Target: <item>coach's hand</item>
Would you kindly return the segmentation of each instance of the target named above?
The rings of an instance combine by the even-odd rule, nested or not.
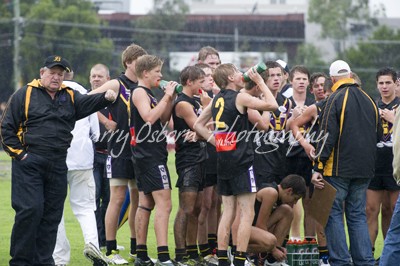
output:
[[[318,172],[314,172],[312,176],[311,182],[312,182],[313,185],[314,183],[315,188],[322,189],[324,188],[323,177],[323,175],[322,174]]]

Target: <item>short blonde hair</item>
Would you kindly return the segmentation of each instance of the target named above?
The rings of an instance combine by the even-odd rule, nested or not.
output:
[[[146,71],[150,71],[155,68],[159,66],[162,66],[163,62],[160,58],[154,55],[143,55],[139,57],[136,62],[136,75],[138,78],[142,78],[143,76],[143,72]]]
[[[225,63],[227,64],[222,64],[218,66],[215,70],[213,74],[213,78],[215,82],[219,88],[224,89],[226,88],[229,82],[228,77],[234,74],[237,70],[236,66],[230,63]]]

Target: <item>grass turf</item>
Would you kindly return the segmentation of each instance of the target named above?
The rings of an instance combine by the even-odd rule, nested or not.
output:
[[[11,231],[14,219],[14,212],[11,206],[11,160],[2,150],[0,153],[0,202],[3,202],[0,206],[0,265],[7,265],[10,258],[9,253],[10,239]],[[69,203],[69,198],[67,198],[65,206],[65,224],[71,247],[71,257],[70,266],[89,266],[92,264],[85,259],[82,252],[84,243],[82,233],[79,225],[71,210]],[[170,217],[169,232],[169,244],[171,256],[173,256],[174,250],[173,223],[178,206],[178,190],[174,188],[172,194],[172,199],[173,209]],[[129,234],[129,228],[127,222],[123,227],[119,229],[117,236],[118,244],[126,248],[119,253],[125,258],[128,258],[130,243]],[[152,215],[148,237],[148,247],[150,256],[156,259],[156,244],[153,226],[153,219],[154,215]],[[174,162],[175,156],[172,151],[169,155],[168,165],[171,176],[172,187],[174,187],[177,177]],[[382,250],[383,242],[380,231],[375,246],[375,257],[378,257]]]

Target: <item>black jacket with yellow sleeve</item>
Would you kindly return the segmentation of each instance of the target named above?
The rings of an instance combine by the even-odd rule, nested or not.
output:
[[[17,91],[11,96],[1,122],[1,139],[4,150],[13,158],[19,160],[28,152],[30,152],[47,157],[65,156],[72,140],[72,131],[76,121],[86,116],[107,106],[110,102],[105,99],[105,93],[101,93],[92,95],[83,95],[76,91],[63,85],[56,93],[54,99],[47,93],[46,89],[42,87],[39,80],[34,80],[25,86]]]
[[[378,138],[381,134],[381,127],[378,109],[374,101],[357,85],[353,79],[346,78],[336,82],[332,88],[334,92],[329,97],[321,117],[320,128],[320,136],[323,136],[322,140],[317,144],[316,153],[316,162],[314,166],[314,170],[323,173],[324,176],[337,176],[345,178],[372,178],[374,175],[374,171],[376,155],[376,145]]]

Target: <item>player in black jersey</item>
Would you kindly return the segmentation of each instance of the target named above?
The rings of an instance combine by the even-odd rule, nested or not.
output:
[[[331,87],[333,85],[331,80],[323,73],[318,72],[311,75],[311,85],[313,93],[317,102],[309,106],[295,119],[290,119],[290,128],[293,135],[303,148],[311,161],[315,160],[315,147],[318,142],[323,142],[325,138],[321,135],[319,135],[319,126],[320,120],[319,118],[324,109],[327,97],[332,93]],[[320,265],[328,265],[329,253],[327,246],[326,238],[323,227],[319,223],[315,222],[318,244]],[[301,132],[300,128],[304,125],[312,123],[311,130],[304,135]],[[322,88],[321,87],[322,80],[324,80]],[[326,98],[321,99],[324,94]],[[322,89],[323,93],[320,93]]]
[[[215,71],[213,77],[216,83],[221,90],[214,98],[212,104],[205,108],[195,124],[195,129],[201,136],[215,144],[218,158],[217,164],[218,178],[218,192],[221,196],[224,208],[218,228],[218,253],[219,265],[229,266],[227,251],[229,240],[230,230],[236,214],[236,207],[238,206],[241,219],[238,228],[237,250],[234,261],[234,265],[243,266],[246,259],[246,253],[251,230],[251,225],[254,215],[253,205],[255,199],[256,185],[253,170],[253,150],[252,143],[247,139],[248,129],[248,123],[247,108],[264,111],[274,111],[278,106],[273,96],[265,84],[261,76],[252,67],[248,72],[249,77],[256,82],[265,97],[261,100],[246,93],[237,92],[243,87],[242,74],[233,64],[221,64]],[[212,116],[215,126],[215,133],[210,132],[207,125]]]
[[[286,127],[287,121],[290,115],[291,107],[291,101],[279,93],[279,89],[281,85],[283,74],[283,69],[279,63],[272,61],[266,61],[267,70],[261,74],[265,81],[267,86],[275,98],[280,108],[272,112],[263,112],[264,120],[263,122],[267,124],[267,128],[255,138],[255,147],[254,167],[256,175],[258,189],[261,189],[264,185],[273,182],[279,183],[286,172],[286,156],[287,148]]]
[[[108,107],[108,118],[98,113],[100,123],[106,126],[111,130],[107,138],[108,143],[107,150],[109,155],[107,159],[107,176],[110,181],[110,199],[105,218],[107,255],[112,263],[119,264],[129,263],[118,254],[116,235],[118,227],[118,220],[122,205],[125,199],[127,190],[129,187],[130,197],[130,208],[128,221],[131,233],[131,238],[130,261],[135,260],[136,248],[135,217],[138,201],[138,193],[135,178],[132,160],[132,152],[129,144],[130,138],[129,130],[130,120],[130,99],[131,91],[135,89],[137,85],[137,78],[135,72],[135,62],[140,56],[148,54],[143,48],[137,45],[130,45],[122,52],[122,60],[125,70],[120,76],[105,83],[101,88],[108,88],[117,89],[119,93],[116,101]]]
[[[399,217],[400,203],[400,196],[397,200],[394,212],[392,216],[392,220],[385,239],[384,245],[379,261],[380,265],[396,265],[400,260],[400,255],[398,242],[399,238],[399,229],[398,231],[400,221]],[[400,120],[400,113],[396,111],[393,133],[392,132],[393,140],[393,176],[397,184],[400,184],[399,165],[400,161],[399,152]],[[400,72],[397,72],[397,78],[395,92],[396,90],[396,96],[400,98]]]
[[[310,89],[314,95],[315,99],[315,103],[309,106],[298,116],[294,119],[290,119],[290,128],[294,137],[298,142],[302,146],[310,160],[313,161],[315,157],[315,143],[319,141],[322,136],[318,136],[318,132],[319,122],[318,118],[326,102],[326,99],[332,92],[331,88],[333,84],[331,80],[323,73],[317,72],[312,75],[310,81],[311,84]],[[303,135],[304,131],[302,128],[305,125],[311,125],[310,130],[307,134]]]
[[[157,88],[162,77],[161,70],[163,62],[160,58],[152,55],[144,55],[136,60],[136,74],[138,78],[138,86],[134,91],[132,95],[132,117],[133,127],[131,128],[135,174],[139,191],[139,204],[136,216],[137,254],[135,265],[151,265],[152,263],[147,252],[147,235],[150,215],[153,208],[156,207],[154,222],[154,227],[156,234],[158,258],[156,265],[173,265],[169,255],[168,244],[168,226],[171,209],[171,188],[169,172],[167,166],[167,159],[168,155],[166,137],[166,130],[164,126],[170,119],[177,82],[171,81],[166,85],[164,97],[158,102],[150,89]]]
[[[189,133],[194,131],[193,125],[202,110],[202,104],[193,97],[199,94],[205,81],[205,73],[201,68],[194,66],[188,66],[183,69],[180,74],[180,82],[183,86],[183,91],[179,95],[175,101],[172,113],[175,135],[175,162],[178,178],[176,185],[179,189],[179,208],[176,215],[174,225],[175,249],[175,262],[182,262],[187,259],[195,263],[199,262],[199,257],[197,243],[197,230],[198,218],[201,208],[204,184],[205,180],[205,161],[207,157],[206,143],[204,140],[192,139],[187,139]],[[208,96],[208,104],[210,99]]]
[[[287,252],[285,248],[285,238],[289,232],[291,223],[293,218],[293,206],[297,201],[305,196],[306,192],[306,185],[304,180],[301,176],[295,175],[289,175],[282,179],[280,184],[273,182],[265,185],[262,189],[257,192],[255,204],[255,215],[249,243],[249,251],[259,253],[259,259],[268,261],[262,262],[258,261],[259,265],[277,265],[276,262],[280,262],[280,265],[285,265],[286,256]],[[267,252],[270,254],[265,254]]]
[[[259,185],[258,178],[260,174],[265,169],[264,167],[256,168],[256,158],[259,152],[261,152],[260,147],[255,147],[255,142],[259,142],[259,139],[263,139],[262,138],[263,133],[269,129],[270,111],[261,111],[247,108],[247,112],[249,124],[249,132],[247,135],[248,141],[252,143],[254,149],[255,149],[253,166],[256,183],[257,190],[260,189]],[[237,244],[237,231],[240,221],[239,217],[240,217],[239,209],[237,209],[236,217],[232,226],[231,235],[232,243],[230,243],[231,247],[230,254],[231,252],[231,257],[235,255]],[[245,93],[250,95],[261,99],[262,96],[262,92],[254,81],[250,80],[251,81],[245,82],[245,88],[240,90],[241,93]],[[265,71],[260,73],[260,76],[264,79],[264,83],[267,78],[267,75]]]
[[[397,80],[395,84],[396,84],[395,91],[396,96],[399,97],[400,97],[400,71],[398,71],[397,74]]]
[[[217,229],[221,211],[221,197],[216,193],[217,175],[217,159],[215,147],[209,143],[207,143],[207,148],[208,158],[206,161],[206,187],[204,191],[204,201],[199,222],[202,222],[203,218],[207,219],[205,225],[199,227],[199,236],[199,244],[202,243],[201,253],[205,256],[207,256],[211,253],[215,255],[217,244]],[[208,46],[200,48],[198,55],[198,63],[202,69],[206,72],[206,80],[208,79],[207,76],[209,73],[212,80],[212,85],[205,90],[212,99],[220,90],[212,78],[213,71],[221,64],[219,53],[215,48]],[[206,241],[201,236],[205,231],[207,234],[208,249],[205,245]],[[208,69],[200,65],[208,65]]]
[[[392,140],[393,126],[395,113],[400,103],[400,99],[395,94],[397,75],[396,71],[391,68],[382,68],[377,72],[376,77],[377,87],[380,93],[380,97],[377,103],[381,117],[381,121],[383,129],[383,135],[377,145],[377,153],[375,167],[375,174],[369,185],[367,192],[367,216],[368,228],[372,246],[374,253],[374,246],[378,233],[378,217],[381,209],[382,218],[381,227],[383,238],[385,239],[390,223],[395,205],[398,197],[400,188],[396,183],[393,177],[393,169],[392,165],[393,159],[393,144]]]
[[[215,146],[206,141],[207,151],[207,158],[205,162],[205,181],[202,200],[201,209],[198,219],[198,229],[197,238],[200,254],[206,261],[212,264],[217,264],[218,262],[216,256],[213,251],[216,249],[216,235],[218,219],[217,209],[219,198],[214,189],[217,183],[217,158]],[[205,80],[202,87],[202,92],[199,97],[195,97],[201,104],[201,97],[205,97],[208,94],[210,100],[214,97],[213,88],[216,86],[212,77],[212,69],[208,64],[198,63],[194,65],[202,69],[205,74]],[[205,106],[203,103],[203,109]]]
[[[296,117],[304,111],[309,106],[315,102],[313,98],[307,96],[307,90],[309,83],[310,75],[306,67],[299,65],[293,67],[290,72],[290,79],[293,89],[293,96],[290,98],[293,103],[293,116]],[[287,174],[298,174],[304,178],[308,187],[310,184],[312,172],[312,163],[302,147],[290,133],[288,151],[286,156],[287,168]],[[308,214],[308,208],[309,197],[303,198],[304,220],[304,230],[305,236],[311,236],[315,235],[315,228],[314,223]],[[294,218],[292,224],[291,237],[297,239],[301,238],[300,233],[301,211],[301,206],[297,204],[294,208]],[[302,126],[301,131],[302,133],[312,126],[310,124]]]

